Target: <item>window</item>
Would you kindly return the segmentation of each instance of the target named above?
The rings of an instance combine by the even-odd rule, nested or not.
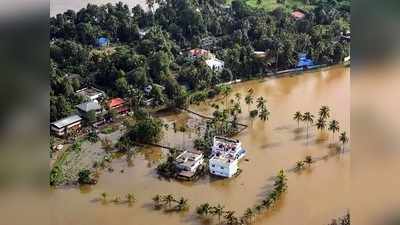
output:
[[[224,169],[225,168],[221,166],[220,169]]]
[[[210,166],[215,167],[215,165],[213,164]]]

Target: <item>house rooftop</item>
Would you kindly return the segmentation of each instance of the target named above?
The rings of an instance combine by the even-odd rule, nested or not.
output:
[[[126,103],[124,102],[126,101],[121,98],[114,98],[110,100],[107,102],[108,107],[110,107],[110,108]]]
[[[96,97],[96,95],[104,95],[104,92],[96,88],[92,87],[88,88],[84,88],[77,91],[76,90],[76,94],[81,95],[81,96],[91,98]]]
[[[209,54],[210,52],[206,50],[198,48],[194,48],[196,49],[193,49],[189,51],[190,55],[194,56],[195,57],[205,56]]]
[[[69,125],[77,122],[82,120],[83,119],[79,116],[77,115],[74,115],[67,117],[59,120],[52,123],[50,124],[58,128],[62,128]]]
[[[193,162],[200,157],[200,159],[203,155],[203,153],[198,151],[190,150],[192,151],[186,151],[181,154],[176,158],[176,162],[179,163],[185,163],[192,164],[189,162]]]
[[[215,136],[214,139],[214,141],[217,141],[227,143],[231,143],[236,144],[240,142],[238,139],[233,139],[219,136]]]
[[[87,112],[94,110],[100,110],[102,108],[98,102],[96,101],[88,101],[90,102],[85,102],[78,105],[76,107],[82,111]]]
[[[294,10],[291,14],[293,18],[294,17],[296,19],[302,19],[306,16],[305,15],[302,11],[298,10]]]

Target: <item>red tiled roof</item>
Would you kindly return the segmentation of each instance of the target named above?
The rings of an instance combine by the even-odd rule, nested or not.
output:
[[[291,14],[294,18],[299,19],[301,19],[305,17],[305,14],[300,11],[293,11]]]
[[[110,108],[126,103],[124,102],[126,101],[121,98],[115,98],[108,101],[108,105]]]
[[[209,52],[206,50],[197,48],[195,49],[190,50],[190,54],[193,56],[203,56],[208,54]]]

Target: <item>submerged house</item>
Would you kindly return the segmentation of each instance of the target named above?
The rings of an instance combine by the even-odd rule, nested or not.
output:
[[[204,156],[202,152],[191,150],[193,151],[185,151],[176,157],[175,161],[175,165],[178,170],[179,170],[178,177],[186,178],[189,179],[194,176],[196,172],[203,163],[204,159]]]
[[[81,123],[82,119],[80,116],[76,115],[72,115],[72,116],[67,117],[51,123],[50,126],[51,132],[56,135],[59,136],[65,136],[71,133],[73,133],[77,131],[81,128]]]
[[[213,142],[211,157],[209,161],[209,170],[211,174],[218,176],[226,177],[230,177],[234,176],[237,172],[239,167],[238,166],[239,160],[243,158],[246,152],[242,147],[242,145],[240,141],[236,139],[232,139],[223,137],[215,136]]]

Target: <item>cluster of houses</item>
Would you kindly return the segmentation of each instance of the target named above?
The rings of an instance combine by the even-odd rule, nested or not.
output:
[[[187,55],[190,60],[194,60],[199,58],[203,58],[208,66],[215,71],[219,72],[223,70],[224,66],[224,61],[221,60],[217,58],[216,57],[214,54],[207,50],[198,48],[196,48],[188,51]]]
[[[61,137],[67,136],[74,133],[77,133],[83,125],[83,121],[88,121],[94,113],[95,121],[92,122],[96,125],[104,122],[104,115],[107,110],[115,110],[116,113],[120,114],[124,114],[128,112],[129,108],[126,101],[121,98],[113,98],[106,101],[106,109],[99,103],[107,97],[104,92],[96,88],[90,87],[91,88],[86,88],[76,91],[75,95],[76,94],[83,97],[85,100],[84,102],[75,106],[76,110],[76,113],[67,117],[51,123],[50,128],[51,132],[55,135]]]
[[[213,140],[212,152],[209,161],[209,171],[211,174],[216,176],[230,178],[237,174],[239,168],[238,164],[240,160],[245,156],[246,152],[243,148],[241,142],[236,139],[232,139],[224,137],[215,136]],[[190,179],[192,177],[196,174],[197,170],[203,166],[204,156],[202,152],[194,151],[185,151],[175,159],[175,163],[176,167],[179,171],[178,178]]]

